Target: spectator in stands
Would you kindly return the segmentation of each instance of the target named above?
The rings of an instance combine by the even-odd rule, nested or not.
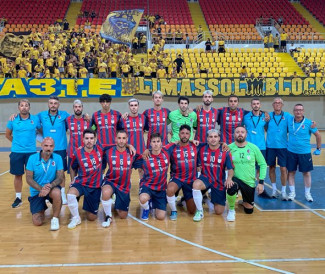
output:
[[[218,47],[218,53],[225,53],[226,52],[225,47],[225,41],[221,40],[220,42],[219,40]]]
[[[63,25],[63,31],[65,31],[69,30],[69,22],[65,19],[64,18]]]
[[[273,48],[274,42],[273,34],[271,32],[268,37],[269,38],[268,41],[268,48]]]
[[[180,53],[176,59],[175,59],[173,63],[176,64],[176,70],[178,74],[180,72],[180,70],[185,62]]]
[[[267,34],[266,33],[263,39],[264,47],[264,48],[268,48],[268,44],[269,38]]]
[[[166,43],[162,36],[160,36],[159,40],[158,44],[159,42],[160,47],[160,51],[163,51],[164,49],[165,43]]]
[[[279,37],[277,33],[276,36],[274,38],[273,42],[274,46],[273,46],[275,51],[278,52],[279,50]]]
[[[86,58],[85,65],[86,70],[87,68],[88,73],[87,78],[93,78],[94,76],[95,60],[91,57],[93,56],[87,56]]]
[[[247,66],[243,66],[240,72],[240,76],[241,78],[245,78],[248,77],[248,73],[246,67]]]
[[[85,23],[84,28],[90,30],[91,28],[91,23],[88,18]]]
[[[257,95],[265,95],[264,91],[263,90],[264,83],[265,77],[261,74],[263,73],[259,73],[258,78],[257,76],[258,87],[258,91]]]
[[[186,49],[189,49],[190,47],[190,39],[188,34],[186,32],[185,37],[185,45]]]
[[[181,44],[183,39],[183,33],[178,29],[175,34],[176,45],[177,44]]]
[[[98,66],[98,78],[106,78],[107,76],[107,65],[102,58],[100,58]]]
[[[144,73],[144,77],[147,78],[151,78],[152,69],[149,65],[147,61],[146,64],[144,68],[143,67]]]
[[[208,69],[203,65],[205,64],[199,64],[198,67],[198,73],[208,73]]]
[[[311,66],[311,64],[308,56],[306,56],[303,61],[302,66],[303,71],[307,72],[306,71],[307,67],[309,69]]]
[[[286,33],[283,31],[280,35],[280,50],[283,52],[287,52],[286,46],[287,44],[287,33]]]
[[[198,35],[198,41],[201,42],[203,38],[203,30],[201,25],[200,24],[197,31]]]
[[[210,39],[211,38],[208,38],[205,44],[205,51],[207,52],[211,52],[212,50],[212,43]]]
[[[92,20],[93,21],[96,16],[96,15],[95,11],[92,11],[90,16]]]
[[[300,76],[298,76],[296,71],[294,71],[293,76],[292,74],[291,78],[298,78]]]
[[[142,33],[140,35],[140,49],[142,53],[145,53],[146,49],[146,44],[147,40],[146,36]]]
[[[294,45],[294,43],[292,43],[289,49],[289,51],[292,57],[293,55],[293,53],[296,52],[300,52],[297,46],[296,48]]]
[[[161,79],[162,78],[166,78],[166,71],[163,66],[160,66],[158,70],[157,71],[157,78]]]
[[[187,76],[186,72],[183,68],[182,66],[179,73],[177,73],[177,78],[186,78]]]
[[[173,34],[170,28],[169,28],[166,34],[166,41],[167,43],[171,43],[173,39]]]
[[[311,69],[313,73],[315,73],[319,72],[318,66],[317,66],[316,62],[313,62],[312,67],[312,69]]]
[[[136,54],[138,50],[138,45],[139,41],[137,36],[135,35],[133,39],[132,40],[132,50],[133,54]]]
[[[280,26],[283,24],[283,20],[282,16],[278,18],[278,21],[277,21]]]

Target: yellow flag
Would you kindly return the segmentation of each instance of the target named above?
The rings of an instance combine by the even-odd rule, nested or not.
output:
[[[25,42],[29,35],[16,35],[12,33],[7,33],[0,41],[0,55],[2,55],[6,57],[17,57],[20,51],[20,50],[25,43]]]

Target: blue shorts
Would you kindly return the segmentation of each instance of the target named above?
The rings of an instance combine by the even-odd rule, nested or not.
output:
[[[143,193],[146,193],[151,197],[153,209],[157,209],[161,210],[166,211],[167,204],[166,191],[156,191],[149,188],[145,186],[140,186],[139,193],[139,195]]]
[[[200,175],[198,179],[202,181],[206,187],[206,189],[211,189],[211,202],[214,204],[218,204],[222,206],[225,206],[226,202],[226,188],[225,188],[222,190],[220,190],[214,187],[212,182],[210,182],[208,178],[202,175]]]
[[[36,153],[37,152],[27,153],[21,153],[11,152],[9,156],[10,158],[10,173],[13,175],[23,175],[25,171],[25,168],[27,164],[28,160],[31,155]]]
[[[277,160],[277,164],[281,167],[286,167],[287,157],[287,149],[285,148],[267,148],[266,153],[266,161],[269,167],[270,166],[276,166],[276,158]]]
[[[299,166],[299,172],[308,172],[313,170],[313,163],[311,153],[303,154],[298,154],[288,151],[287,154],[287,168],[288,172],[295,171],[297,170],[297,166]]]
[[[61,156],[63,163],[64,171],[67,171],[67,154],[66,150],[57,150],[59,151],[54,151],[54,153],[59,154]]]
[[[69,188],[73,187],[77,189],[79,193],[79,197],[78,198],[84,195],[83,209],[93,214],[97,215],[100,202],[101,192],[101,188],[90,188],[77,183],[75,183],[69,186],[71,187]]]
[[[28,197],[28,201],[30,202],[30,210],[33,215],[42,211],[44,211],[48,208],[46,204],[46,200],[49,200],[52,204],[52,200],[49,195],[49,194],[45,197],[39,197],[38,194],[37,195]],[[61,189],[60,185],[59,187],[58,185],[57,188]]]
[[[185,201],[187,201],[193,198],[192,191],[193,182],[190,184],[184,183],[178,179],[174,178],[171,178],[169,182],[173,182],[177,185],[179,189],[182,188],[183,195],[185,199]]]
[[[262,154],[264,157],[265,160],[266,158],[266,150],[260,150]],[[260,167],[256,162],[256,169],[259,170],[260,168]]]
[[[115,207],[115,209],[124,211],[128,211],[129,210],[130,198],[130,193],[125,193],[116,188],[116,186],[111,182],[109,182],[105,181],[102,186],[107,185],[111,186],[113,190],[113,192],[116,196]]]

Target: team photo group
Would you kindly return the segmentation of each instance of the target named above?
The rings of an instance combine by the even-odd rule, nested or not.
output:
[[[88,221],[96,221],[100,203],[105,215],[101,227],[109,227],[113,219],[112,208],[116,211],[116,216],[122,219],[128,218],[131,186],[139,190],[140,218],[146,222],[149,218],[150,212],[157,220],[165,220],[168,211],[168,218],[173,221],[177,221],[177,207],[182,206],[196,223],[204,218],[204,203],[219,216],[226,211],[225,218],[229,223],[236,220],[235,206],[239,191],[243,200],[238,202],[246,214],[253,214],[255,192],[263,199],[280,199],[284,201],[292,201],[296,198],[295,183],[296,170],[302,173],[306,200],[313,203],[311,191],[311,172],[313,168],[310,139],[313,133],[317,142],[313,155],[321,155],[321,135],[315,123],[304,116],[304,105],[296,104],[293,109],[284,111],[284,101],[278,97],[273,99],[273,111],[269,112],[262,110],[260,98],[252,98],[249,111],[239,107],[239,97],[233,95],[228,98],[228,105],[221,108],[213,108],[213,91],[207,90],[203,93],[202,102],[199,106],[190,106],[189,97],[179,96],[177,110],[170,110],[163,106],[164,97],[162,92],[156,90],[152,95],[153,107],[139,113],[139,100],[135,98],[128,99],[129,112],[121,113],[111,108],[112,96],[103,93],[99,98],[101,109],[92,114],[84,113],[82,100],[75,100],[72,105],[73,114],[60,110],[60,99],[54,95],[49,98],[47,109],[37,114],[30,114],[30,101],[22,98],[18,103],[18,113],[11,115],[7,123],[6,138],[12,143],[10,156],[10,172],[14,177],[15,199],[11,207],[15,208],[22,205],[23,174],[26,174],[26,181],[30,188],[30,193],[23,194],[28,198],[33,225],[40,226],[45,222],[45,210],[52,204],[51,230],[58,230],[60,226],[59,217],[62,205],[67,204],[72,216],[67,228],[72,229],[81,224],[82,219],[79,213],[79,198],[83,196],[83,207]],[[268,174],[272,188],[270,195],[266,190],[263,182]],[[276,178],[276,166],[279,166],[281,189],[277,189]],[[41,151],[37,153],[37,141],[41,142]],[[140,179],[134,179],[131,172],[136,172]]]

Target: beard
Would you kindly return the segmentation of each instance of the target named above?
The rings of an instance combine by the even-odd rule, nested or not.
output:
[[[239,143],[244,143],[245,141],[244,137],[239,137],[235,139],[237,140],[236,141]]]
[[[74,113],[76,116],[80,116],[82,113],[82,111],[75,111]]]

